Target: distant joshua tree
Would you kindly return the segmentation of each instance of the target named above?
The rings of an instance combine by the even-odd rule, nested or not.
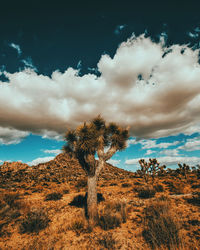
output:
[[[160,167],[160,163],[155,158],[153,159],[149,159],[149,162],[147,162],[143,159],[139,160],[139,162],[141,169],[136,172],[140,173],[138,174],[143,177],[146,183],[148,183],[149,178],[151,175],[152,179],[152,183],[154,183],[155,178],[157,175],[161,175],[160,176],[165,174],[165,170],[163,170],[167,167],[165,165],[161,166]]]
[[[188,165],[184,163],[182,164],[178,163],[179,169],[178,168],[178,173],[179,173],[185,177],[186,180],[188,176],[189,171],[190,173],[190,169],[189,165]]]
[[[114,123],[106,124],[105,120],[99,115],[90,122],[87,123],[85,122],[74,130],[70,130],[66,133],[65,138],[67,142],[64,147],[64,151],[74,157],[78,160],[81,166],[85,171],[88,177],[88,184],[87,207],[88,215],[90,223],[95,224],[98,218],[97,201],[97,179],[101,171],[104,167],[107,161],[118,151],[122,150],[126,148],[126,142],[129,137],[129,133],[128,128],[123,128]],[[94,158],[97,154],[98,160]],[[106,153],[105,151],[105,147],[107,148]]]

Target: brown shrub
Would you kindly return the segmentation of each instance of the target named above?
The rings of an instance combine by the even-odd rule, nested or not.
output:
[[[105,211],[105,212],[101,214],[99,218],[98,225],[104,230],[105,230],[113,229],[120,226],[122,221],[121,220],[120,216],[116,214],[111,214],[110,211]]]
[[[3,197],[3,201],[8,204],[11,208],[20,208],[20,204],[19,200],[20,196],[18,193],[10,192],[6,193],[5,193]]]
[[[141,198],[145,199],[154,197],[156,192],[155,189],[154,189],[150,187],[146,186],[147,187],[142,187],[138,189],[137,190],[139,199],[140,198]]]
[[[144,213],[144,225],[145,229],[143,231],[143,236],[146,241],[150,244],[153,249],[160,249],[164,247],[168,249],[176,249],[180,246],[181,242],[181,237],[180,239],[179,232],[180,228],[179,223],[175,220],[175,216],[170,212],[170,205],[168,201],[155,201],[145,208]]]
[[[167,182],[168,188],[169,186],[169,191],[174,194],[183,194],[184,192],[184,187],[183,183],[179,182],[169,182],[171,181]]]
[[[191,197],[193,198],[186,198],[187,202],[194,205],[199,206],[200,206],[200,192],[198,192]]]
[[[131,187],[133,185],[129,183],[122,183],[122,185],[120,186],[125,187]]]
[[[85,179],[79,179],[76,184],[75,186],[78,190],[79,189],[87,187],[87,179],[83,178]]]
[[[99,220],[98,224],[102,229],[107,230],[115,228],[120,226],[122,224],[120,223],[125,223],[127,220],[127,214],[126,203],[123,201],[112,201],[105,203],[103,209],[100,210],[99,216]]]
[[[69,194],[70,192],[70,190],[68,189],[63,189],[63,194]]]
[[[159,184],[157,184],[152,187],[154,188],[156,192],[163,192],[164,190],[164,189],[163,185]]]
[[[20,232],[23,233],[38,233],[40,230],[45,229],[48,225],[50,221],[49,217],[48,219],[48,215],[44,210],[40,209],[36,209],[38,210],[33,210],[28,212],[26,216],[22,219],[20,227]]]
[[[45,198],[45,201],[51,201],[51,200],[55,201],[60,200],[63,196],[64,195],[58,192],[53,192],[48,194],[47,194]]]
[[[108,249],[116,249],[116,241],[111,232],[107,232],[107,233],[102,235],[98,240],[99,245],[100,245],[105,248]]]
[[[83,216],[78,216],[80,217],[74,217],[70,223],[70,226],[69,224],[68,229],[73,231],[77,233],[78,234],[80,234],[83,230],[84,232],[85,224],[85,219],[84,221]]]

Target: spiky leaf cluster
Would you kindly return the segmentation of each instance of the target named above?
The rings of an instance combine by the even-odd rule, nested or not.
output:
[[[128,130],[120,127],[114,123],[109,123],[107,126],[104,120],[101,116],[97,116],[97,117],[93,119],[90,123],[85,123],[81,125],[74,130],[67,131],[65,138],[68,144],[64,146],[65,152],[75,152],[79,150],[87,154],[95,154],[96,152],[101,146],[105,147],[107,146],[114,147],[118,150],[123,150],[126,146],[126,141],[129,136]]]

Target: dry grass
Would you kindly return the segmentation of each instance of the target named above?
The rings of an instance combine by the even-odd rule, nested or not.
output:
[[[170,209],[170,205],[169,201],[165,201],[157,200],[152,202],[145,208],[144,213],[144,225],[145,229],[143,230],[143,234],[144,238],[150,245],[153,249],[160,249],[164,247],[164,248],[169,249],[178,249],[182,244],[182,240],[179,233],[180,229],[180,223],[175,219],[174,214],[171,213]]]
[[[120,223],[125,223],[127,220],[128,215],[125,201],[120,201],[114,200],[116,201],[105,202],[99,212],[99,220],[98,225],[104,230],[105,230],[113,229],[120,226],[122,224]]]

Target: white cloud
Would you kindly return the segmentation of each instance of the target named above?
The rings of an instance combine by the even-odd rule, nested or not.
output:
[[[31,166],[36,165],[40,164],[38,163],[44,163],[52,160],[56,157],[55,156],[51,156],[49,157],[45,157],[37,158],[30,162],[27,162],[27,164]]]
[[[167,156],[178,156],[179,154],[178,149],[165,149],[167,150],[163,150],[159,152],[159,154],[163,154]]]
[[[21,60],[27,68],[33,69],[33,70],[37,72],[37,69],[34,65],[31,57],[27,57],[26,59]]]
[[[188,32],[188,34],[187,32],[188,36],[190,36],[192,38],[198,38],[199,36],[199,34],[197,33]]]
[[[127,26],[125,25],[120,25],[116,26],[114,33],[117,35],[119,35],[124,28]]]
[[[23,139],[27,136],[28,136],[29,133],[24,131],[17,130],[12,128],[0,127],[0,144],[4,144],[7,145],[12,144],[16,144],[20,143],[22,139]]]
[[[110,160],[106,161],[112,165],[114,165],[114,166],[119,164],[120,162],[120,160],[108,159]]]
[[[198,27],[197,27],[193,30],[198,33],[200,32],[200,28]]]
[[[81,69],[82,67],[82,61],[80,59],[77,65],[77,69]]]
[[[150,155],[157,152],[158,151],[148,150],[147,151],[145,154],[146,155]]]
[[[20,46],[14,43],[10,43],[9,46],[16,50],[17,50],[18,55],[20,56],[22,52]]]
[[[63,73],[56,71],[52,73],[51,77],[39,74],[30,69],[25,69],[24,71],[13,73],[4,72],[5,76],[9,79],[9,83],[0,84],[0,126],[11,128],[22,131],[28,131],[48,137],[48,133],[53,134],[59,137],[69,128],[74,128],[82,122],[89,120],[100,113],[108,121],[114,121],[124,126],[131,125],[130,132],[133,137],[144,138],[155,138],[182,133],[192,133],[200,130],[200,112],[199,108],[200,102],[200,66],[198,60],[199,49],[193,50],[186,45],[174,45],[170,47],[166,47],[163,43],[155,43],[149,38],[142,36],[128,39],[128,40],[120,45],[112,59],[109,55],[103,55],[100,60],[97,66],[98,70],[101,74],[98,78],[95,74],[78,75],[78,70],[69,68]],[[162,147],[166,148],[169,146],[163,144]]]
[[[139,142],[135,140],[137,139],[129,139],[127,142],[127,146],[129,147],[131,145],[137,144]]]
[[[53,154],[57,155],[63,152],[61,151],[63,150],[57,149],[55,150],[45,150],[42,152],[49,154]]]
[[[177,148],[183,150],[187,151],[191,151],[200,150],[200,138],[194,138],[192,139],[188,139],[186,143],[182,146],[181,146]]]
[[[158,157],[157,159],[160,164],[163,165],[163,164],[167,166],[173,165],[177,165],[179,163],[185,163],[191,166],[194,165],[196,165],[200,163],[200,157],[190,157],[172,156],[167,156],[163,157]],[[125,161],[125,164],[128,165],[139,165],[139,160],[142,158],[136,158],[134,159],[130,159]],[[143,158],[147,161],[150,159],[148,158]]]
[[[157,148],[167,148],[173,146],[174,146],[180,143],[181,142],[177,141],[166,143],[158,143],[157,145],[156,140],[142,140],[138,142],[142,144],[142,149]]]
[[[49,131],[45,129],[42,129],[40,134],[42,134],[42,138],[45,139],[50,139],[54,140],[61,141],[63,140],[63,136],[57,132],[55,131],[50,131],[49,129]]]

